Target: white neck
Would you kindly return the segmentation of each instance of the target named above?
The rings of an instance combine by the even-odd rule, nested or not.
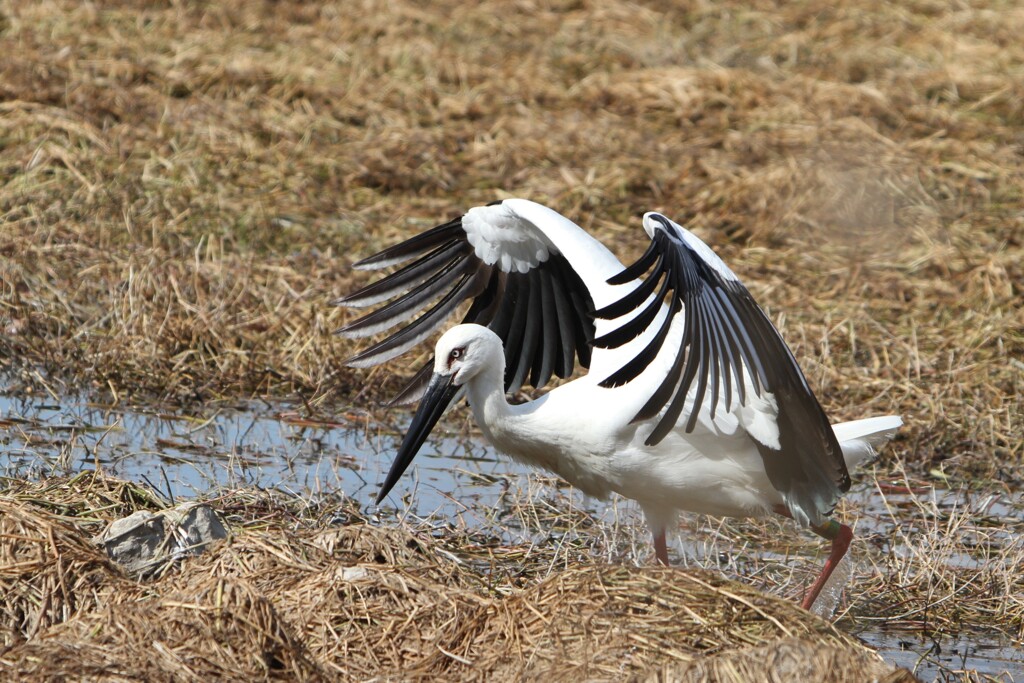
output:
[[[503,387],[503,369],[491,366],[470,380],[467,385],[467,395],[477,423],[487,436],[493,440],[492,429],[497,423],[505,421],[511,414],[511,408],[506,399]]]

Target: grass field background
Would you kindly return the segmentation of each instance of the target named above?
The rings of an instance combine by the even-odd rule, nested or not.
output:
[[[413,360],[367,374],[342,367],[353,346],[330,335],[346,316],[326,303],[352,287],[351,260],[483,202],[518,195],[546,203],[593,232],[627,260],[645,247],[638,216],[659,209],[697,231],[733,266],[777,321],[834,420],[895,411],[908,421],[900,446],[910,462],[992,472],[1021,462],[1024,313],[1020,302],[1024,263],[1024,11],[1013,3],[796,3],[358,2],[76,3],[0,2],[0,288],[0,362],[34,391],[96,391],[108,401],[169,400],[180,403],[253,395],[305,399],[343,408],[364,382],[389,389]]]
[[[371,372],[343,366],[358,347],[331,334],[350,314],[327,303],[366,280],[349,265],[358,258],[488,201],[516,195],[545,203],[585,227],[627,261],[647,247],[639,216],[658,209],[697,232],[730,264],[777,323],[834,421],[897,412],[907,424],[876,470],[880,478],[1020,496],[1024,468],[1024,7],[997,0],[662,2],[499,0],[488,2],[71,2],[0,0],[0,374],[7,394],[58,402],[71,394],[109,406],[153,406],[190,413],[249,398],[285,401],[320,419],[354,410],[384,419],[379,406],[430,353],[426,346]],[[907,556],[885,555],[861,581],[853,615],[870,612],[947,634],[993,626],[1019,645],[1022,629],[1020,539],[994,544],[991,563],[966,573],[952,561],[986,543],[970,508],[943,510],[921,498],[908,513]],[[123,497],[130,484],[77,478],[70,483],[7,482],[6,534],[45,539],[84,583],[103,562],[62,524],[95,532],[89,500],[111,515],[153,503]],[[321,511],[275,502],[266,513],[242,491],[233,518],[268,568],[287,558],[312,588],[336,584],[334,546],[321,558]],[[332,640],[338,622],[363,624],[384,649],[364,652],[366,673],[381,665],[397,623],[360,622],[348,603],[324,614],[323,647],[309,677],[342,671],[351,641]],[[301,612],[305,593],[289,604],[247,587],[234,594],[244,615]],[[288,657],[293,675],[305,671],[314,626]],[[460,665],[431,650],[421,664],[424,678]],[[577,547],[542,557],[569,566],[587,563],[589,548]],[[307,530],[278,547],[257,536],[266,518],[279,533]],[[235,576],[263,563],[233,565],[213,557],[209,576]],[[83,617],[64,630],[75,638],[95,636],[94,624]],[[375,536],[353,563],[373,557],[393,539]],[[6,605],[19,614],[42,603],[44,591]],[[259,643],[282,628],[272,618],[251,637]],[[40,643],[20,664],[56,656]],[[41,555],[40,584],[57,580]],[[81,599],[54,604],[67,619]],[[153,620],[136,623],[142,644]],[[140,656],[120,640],[126,662]],[[622,586],[644,583],[625,570]],[[487,612],[479,593],[465,602]]]

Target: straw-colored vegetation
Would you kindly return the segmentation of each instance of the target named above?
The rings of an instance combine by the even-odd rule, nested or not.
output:
[[[6,680],[57,680],[80,677],[119,680],[251,680],[267,677],[288,680],[438,680],[620,680],[634,675],[644,680],[702,680],[707,671],[717,671],[723,681],[746,681],[753,662],[776,660],[779,680],[866,680],[873,675],[893,681],[913,680],[910,674],[895,672],[855,639],[790,603],[709,573],[596,566],[577,550],[570,570],[524,579],[552,560],[553,547],[533,547],[533,560],[514,572],[515,560],[462,534],[434,534],[370,526],[355,509],[327,501],[313,506],[304,500],[255,491],[235,491],[215,501],[235,530],[234,538],[152,582],[137,583],[125,577],[87,537],[121,512],[158,506],[146,492],[127,483],[87,474],[37,485],[17,484],[0,498],[0,587],[6,596],[0,612],[0,676]],[[474,567],[482,562],[495,567],[487,576]]]
[[[714,245],[772,311],[834,418],[898,411],[908,419],[902,448],[909,461],[961,464],[1020,463],[1024,338],[1022,313],[1024,168],[1020,139],[1024,125],[1024,10],[1011,4],[820,2],[641,6],[616,2],[256,3],[238,2],[131,5],[45,1],[0,3],[0,138],[2,142],[0,358],[36,390],[94,389],[120,402],[150,395],[187,403],[248,393],[324,398],[331,407],[349,403],[368,375],[342,368],[353,346],[330,335],[345,315],[325,303],[352,286],[347,266],[353,258],[474,205],[510,194],[547,202],[629,256],[644,247],[637,216],[656,208],[695,228]],[[397,363],[368,377],[373,386],[408,367]]]
[[[173,402],[187,411],[220,399],[254,396],[295,400],[312,419],[373,407],[417,360],[367,372],[343,367],[355,346],[330,334],[347,315],[326,302],[356,285],[349,262],[479,203],[514,195],[540,200],[580,223],[628,259],[645,247],[638,216],[655,208],[696,230],[725,258],[772,314],[834,420],[899,412],[907,424],[877,474],[912,487],[923,480],[1020,491],[1024,473],[1024,8],[1001,0],[657,3],[497,0],[481,3],[443,1],[140,3],[0,0],[0,375],[8,392],[58,397],[80,391],[106,403]],[[756,661],[789,656],[807,637],[857,649],[842,632],[710,576],[593,567],[582,547],[548,575],[530,564],[534,550],[468,551],[468,540],[354,526],[352,531],[329,527],[330,512],[242,492],[223,501],[238,536],[227,546],[150,585],[123,578],[84,540],[112,516],[157,503],[132,486],[110,483],[32,488],[8,481],[0,512],[0,663],[27,677],[72,671],[186,679],[233,671],[297,678],[334,677],[342,660],[364,679],[404,661],[412,676],[443,672],[617,676],[786,636],[790,645]],[[943,629],[985,623],[1021,641],[1023,628],[1020,527],[981,526],[978,511],[939,510],[920,497],[890,541],[913,549],[908,555],[860,552],[876,564],[847,609]],[[666,618],[679,619],[694,599],[706,631],[699,644],[661,641]],[[730,522],[715,532],[738,543],[773,530]],[[942,559],[965,551],[993,560],[979,569],[953,569]],[[616,603],[617,589],[666,602]],[[757,571],[769,589],[792,581]],[[614,619],[634,611],[628,633]],[[454,560],[473,553],[472,573]],[[479,650],[489,638],[505,650]]]

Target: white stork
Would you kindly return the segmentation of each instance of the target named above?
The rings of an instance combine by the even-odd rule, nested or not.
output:
[[[828,517],[850,484],[848,468],[872,456],[903,422],[895,415],[831,425],[782,336],[729,267],[698,237],[659,213],[646,213],[642,223],[652,242],[644,255],[628,267],[580,227],[548,207],[522,199],[509,199],[478,208],[355,264],[358,269],[378,269],[409,261],[404,267],[334,303],[360,308],[394,300],[338,330],[348,337],[369,336],[417,318],[348,361],[354,367],[368,367],[388,361],[420,343],[443,324],[463,302],[472,301],[463,320],[438,340],[433,358],[394,402],[422,399],[378,497],[379,504],[407,468],[445,409],[465,393],[484,436],[502,453],[555,473],[587,494],[604,499],[613,491],[638,502],[652,531],[658,561],[668,565],[666,534],[680,510],[734,518],[782,514],[832,542],[824,569],[805,595],[803,606],[809,610],[853,538],[851,528]],[[569,378],[577,361],[590,372],[524,404],[510,406],[505,395],[528,383],[540,389],[554,376]]]

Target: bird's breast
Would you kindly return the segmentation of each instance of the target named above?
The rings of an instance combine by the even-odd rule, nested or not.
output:
[[[531,416],[519,416],[506,420],[481,426],[486,436],[496,449],[518,461],[544,470],[558,476],[588,495],[603,499],[619,487],[612,464],[616,448],[615,438],[581,421],[562,419],[554,423]]]

